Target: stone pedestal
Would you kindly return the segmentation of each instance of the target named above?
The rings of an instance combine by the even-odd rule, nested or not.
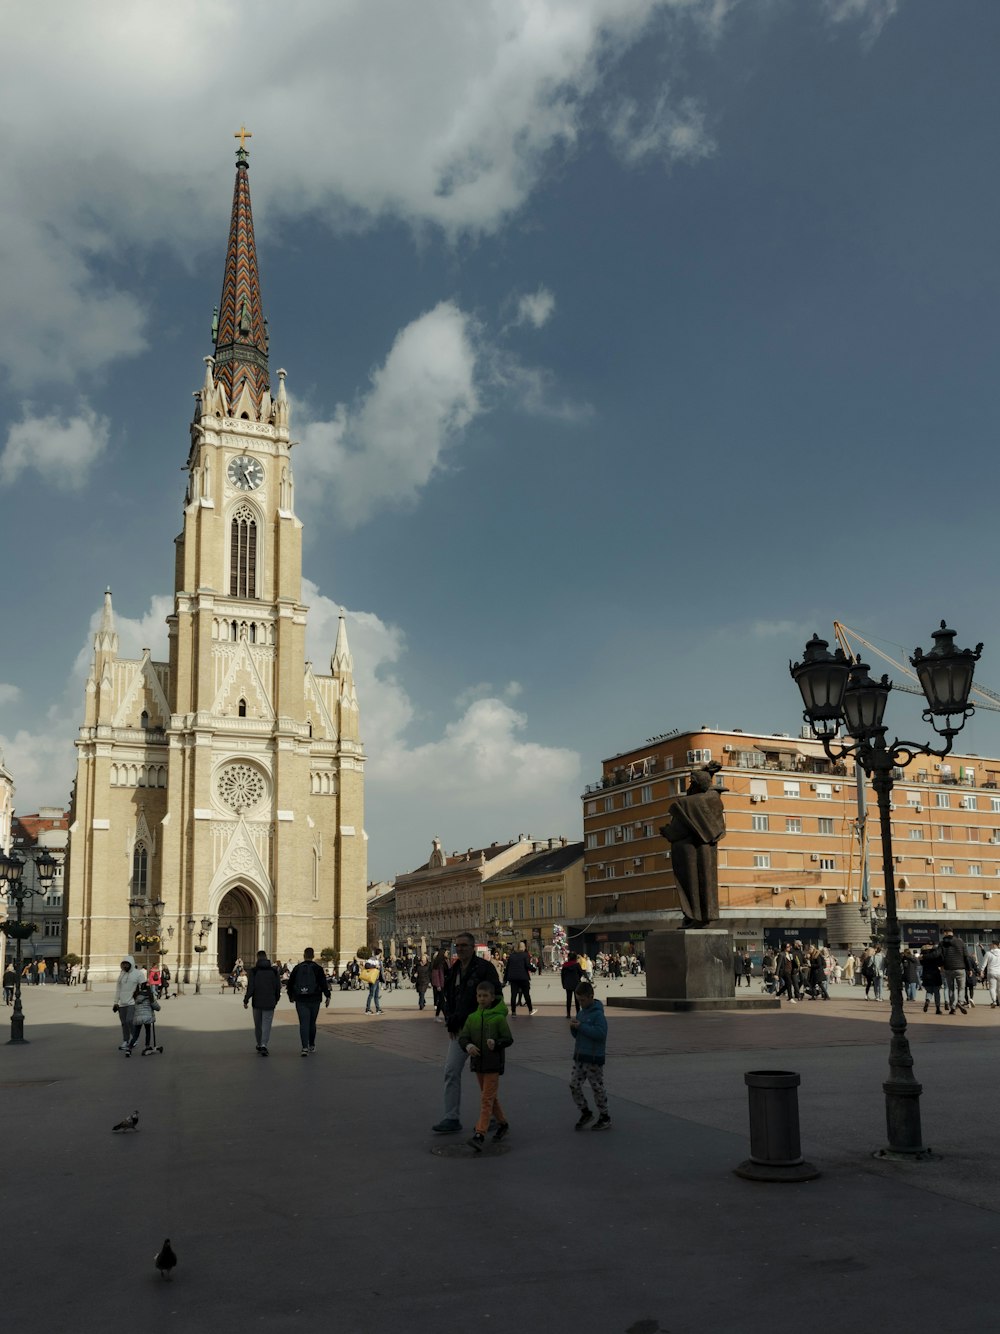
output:
[[[683,1011],[687,1010],[781,1008],[776,998],[764,995],[736,998],[735,989],[733,940],[730,933],[723,929],[652,931],[645,939],[646,998],[619,997],[609,999],[610,1004],[630,1008]]]

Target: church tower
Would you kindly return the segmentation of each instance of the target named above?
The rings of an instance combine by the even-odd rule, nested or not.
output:
[[[273,391],[252,218],[246,133],[241,131],[222,294],[212,325],[214,348],[195,399],[182,532],[176,540],[174,611],[168,619],[169,663],[120,660],[109,590],[88,681],[86,720],[80,732],[67,898],[67,948],[81,955],[94,978],[111,977],[133,939],[129,902],[162,900],[164,961],[189,976],[201,932],[204,969],[227,971],[238,956],[249,965],[259,947],[281,960],[296,959],[305,945],[334,948],[341,964],[365,941],[366,852],[363,825],[363,750],[346,624],[341,617],[328,675],[320,675],[305,658],[306,607],[301,590],[301,521],[296,517],[285,370]]]

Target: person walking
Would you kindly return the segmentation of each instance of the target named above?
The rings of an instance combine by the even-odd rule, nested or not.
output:
[[[4,969],[2,981],[4,1000],[4,1004],[9,1006],[13,1005],[13,997],[16,980],[16,973],[14,967],[8,963]]]
[[[113,1012],[118,1015],[121,1026],[123,1040],[119,1047],[120,1051],[126,1051],[131,1041],[133,1028],[135,1005],[134,997],[138,986],[146,981],[146,976],[143,970],[136,967],[133,955],[125,955],[121,962],[121,970],[115,985]]]
[[[815,1000],[820,997],[826,1001],[830,1000],[826,980],[826,959],[819,949],[812,947],[808,957],[808,982],[810,997]]]
[[[361,973],[362,980],[367,986],[367,996],[365,1010],[366,1015],[372,1013],[372,1007],[374,1001],[374,1013],[381,1015],[382,1011],[380,1002],[381,988],[385,976],[381,956],[381,949],[374,948],[370,957],[366,960]]]
[[[964,999],[965,994],[967,949],[964,942],[956,936],[949,925],[943,928],[939,946],[944,984],[947,988],[947,1002],[949,1014],[955,1014],[956,1007],[962,1014],[967,1014],[967,1009]]]
[[[580,1002],[575,995],[576,989],[583,979],[583,970],[576,953],[570,952],[561,969],[561,983],[564,990],[566,1003],[566,1018],[570,1018],[571,1003],[575,1003],[576,1014],[580,1009]]]
[[[444,1116],[432,1128],[435,1133],[447,1134],[461,1131],[461,1078],[467,1055],[457,1040],[469,1016],[478,1007],[477,990],[480,982],[489,982],[498,996],[501,990],[500,980],[493,962],[478,957],[475,952],[475,938],[471,932],[460,932],[455,940],[456,960],[445,975],[442,996],[443,1012],[449,1035],[448,1047],[444,1067]]]
[[[589,982],[582,982],[577,985],[576,996],[581,1007],[570,1021],[570,1027],[575,1039],[570,1087],[571,1095],[580,1113],[574,1129],[581,1130],[594,1118],[583,1090],[583,1083],[590,1083],[599,1117],[591,1130],[600,1131],[610,1128],[611,1122],[604,1082],[604,1068],[606,1060],[607,1023],[602,1003],[595,997],[593,987]]]
[[[487,979],[478,983],[476,994],[477,1008],[467,1018],[457,1038],[458,1045],[471,1058],[470,1065],[477,1078],[481,1092],[479,1117],[469,1144],[477,1153],[481,1151],[491,1120],[495,1118],[497,1125],[493,1138],[496,1143],[508,1134],[509,1122],[498,1098],[499,1082],[505,1066],[505,1050],[514,1042],[507,1021],[507,1006]]]
[[[281,995],[281,982],[277,969],[269,959],[266,951],[260,949],[257,953],[256,964],[250,969],[247,991],[243,1002],[244,1010],[252,1004],[257,1053],[264,1057],[270,1056],[268,1047],[274,1012]]]
[[[1000,943],[994,941],[984,957],[982,967],[981,976],[989,991],[991,1004],[991,1008],[998,1008],[1000,1004]],[[6,976],[4,981],[6,994]]]
[[[901,954],[901,965],[902,979],[905,991],[905,998],[910,1001],[916,1001],[919,982],[919,974],[917,958],[908,946]]]
[[[148,1054],[154,1050],[153,1038],[154,1013],[161,1009],[152,986],[148,981],[144,980],[137,985],[134,995],[133,1026],[129,1041],[126,1045],[125,1056],[130,1057],[141,1032],[145,1028],[145,1045],[142,1055]]]
[[[744,950],[742,957],[742,974],[748,989],[752,986],[753,964],[752,957],[748,951]]]
[[[935,1010],[938,1015],[942,1014],[941,1002],[942,980],[941,957],[939,948],[931,942],[922,947],[920,957],[921,983],[925,991],[925,998],[923,1009],[926,1014],[932,998],[935,1004]]]
[[[316,1026],[320,1005],[324,998],[327,1008],[330,1002],[330,988],[323,970],[314,960],[314,949],[308,946],[303,952],[303,959],[292,969],[287,982],[287,992],[289,999],[295,1003],[299,1024],[302,1057],[306,1057],[315,1052]]]
[[[531,972],[532,966],[526,940],[521,940],[516,950],[511,953],[505,964],[503,979],[504,985],[509,984],[511,988],[510,1012],[512,1016],[516,1015],[518,1002],[522,1000],[530,1016],[534,1011],[530,992]]]
[[[848,953],[843,965],[842,972],[843,979],[846,985],[851,986],[855,985],[855,974],[857,966],[857,960],[853,953]]]
[[[422,1011],[426,1004],[426,992],[431,985],[431,966],[427,954],[423,953],[415,960],[410,978],[418,995],[418,1009]]]
[[[170,999],[170,984],[172,975],[168,966],[164,965],[161,969],[162,999]]]
[[[445,1022],[443,997],[445,980],[450,964],[448,957],[440,947],[431,958],[431,983],[435,1014],[435,1020],[439,1022]]]
[[[791,942],[786,941],[776,961],[776,969],[778,977],[778,997],[785,995],[790,1003],[797,1003],[799,996],[799,987],[796,980],[796,959]]]

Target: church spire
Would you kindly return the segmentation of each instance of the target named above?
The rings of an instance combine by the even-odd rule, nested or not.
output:
[[[117,656],[119,646],[118,637],[116,632],[112,601],[111,588],[107,587],[104,594],[104,600],[100,625],[95,635],[95,652],[99,654],[103,653]]]
[[[343,677],[353,674],[353,659],[348,645],[345,616],[342,610],[339,616],[338,631],[334,654],[331,659],[331,675]]]
[[[222,295],[217,314],[213,318],[212,334],[215,347],[215,383],[224,389],[230,415],[259,419],[265,394],[269,395],[267,323],[263,314],[253,227],[248,174],[248,154],[244,142],[252,135],[242,127],[234,136],[241,141],[236,153],[237,166]]]

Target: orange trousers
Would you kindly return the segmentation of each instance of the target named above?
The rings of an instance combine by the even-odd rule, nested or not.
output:
[[[481,1091],[480,1114],[475,1129],[477,1134],[486,1135],[492,1115],[500,1125],[506,1123],[506,1117],[499,1102],[498,1093],[500,1077],[499,1073],[477,1073],[476,1077],[479,1083]]]

